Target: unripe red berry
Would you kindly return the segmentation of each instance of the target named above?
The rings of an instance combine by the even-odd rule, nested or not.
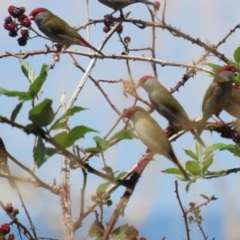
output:
[[[13,31],[9,31],[9,36],[12,37],[16,37],[18,35],[16,31],[15,30]]]
[[[28,18],[28,16],[24,14],[22,14],[18,19],[18,20],[20,23],[26,18]]]
[[[153,4],[153,6],[155,10],[159,10],[160,6],[160,2],[159,1],[155,1]]]
[[[5,208],[5,209],[8,213],[12,213],[13,212],[13,208],[12,203],[6,203]]]
[[[106,33],[110,31],[112,29],[108,26],[105,26],[103,29],[104,32]]]
[[[21,37],[17,39],[19,46],[25,46],[27,43],[27,38],[25,37]]]
[[[14,234],[9,234],[7,240],[14,240],[15,238]]]
[[[0,226],[0,229],[1,233],[5,235],[9,233],[10,231],[10,225],[7,223],[3,224]]]
[[[4,20],[6,24],[8,24],[12,22],[12,20],[11,16],[9,16],[4,19]]]
[[[11,16],[15,18],[19,18],[23,13],[21,8],[17,7],[16,7],[10,12],[12,13],[9,12]]]
[[[105,26],[109,26],[109,28],[112,24],[113,26],[113,16],[111,15],[105,15],[104,18],[104,22]]]
[[[9,31],[16,31],[16,24],[13,22],[9,24]]]
[[[6,23],[5,22],[3,26],[6,30],[10,30],[10,25]]]
[[[8,7],[8,11],[10,15],[12,14],[16,7],[12,5]]]
[[[20,34],[21,32],[22,37],[28,38],[29,34],[29,31],[26,29],[21,29]]]
[[[124,38],[124,43],[126,43],[126,44],[130,42],[131,40],[132,39],[128,36],[127,36],[125,37]]]
[[[28,18],[24,18],[21,23],[22,26],[29,28],[31,26],[31,22]]]
[[[121,24],[117,27],[116,32],[120,34],[121,34],[123,30],[123,25]]]
[[[26,7],[20,7],[21,12],[23,15],[26,9],[24,8]]]

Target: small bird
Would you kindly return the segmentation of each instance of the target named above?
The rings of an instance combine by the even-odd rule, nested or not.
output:
[[[7,156],[5,151],[6,149],[3,141],[1,137],[0,138],[0,170],[1,170],[9,176],[8,181],[11,187],[14,188],[15,188],[16,185],[15,184],[14,180],[10,178],[11,174],[10,175],[10,171],[7,161]]]
[[[158,124],[149,114],[149,113],[142,108],[138,106],[135,106],[128,109],[124,112],[122,117],[124,118],[128,118],[132,121],[134,129],[136,132],[139,138],[148,148],[151,153],[154,154],[158,153],[164,156],[171,161],[176,164],[184,176],[185,178],[189,180],[189,176],[179,162],[175,154],[169,141],[161,127]]]
[[[240,89],[236,88],[238,89],[232,88],[232,90],[231,94],[230,99],[227,105],[224,109],[224,110],[234,117],[240,119]]]
[[[111,15],[115,13],[115,12],[119,10],[121,12],[121,16],[123,16],[122,11],[122,9],[128,6],[129,5],[140,2],[145,4],[152,5],[153,5],[153,2],[152,2],[145,0],[97,0],[101,3],[113,9],[115,11],[109,15]]]
[[[72,45],[79,45],[91,48],[93,50],[104,56],[105,55],[91,45],[85,40],[81,37],[81,35],[66,22],[64,20],[57,16],[47,9],[43,8],[37,8],[32,11],[29,15],[29,20],[34,20],[38,27],[41,32],[43,33],[54,42],[58,43],[62,45],[63,45],[64,50],[61,51],[58,55],[68,48]]]
[[[222,110],[226,107],[228,103],[231,98],[233,79],[234,73],[238,71],[237,67],[233,65],[225,65],[220,68],[215,74],[212,82],[208,88],[203,99],[202,108],[203,115],[200,120],[200,122],[206,122],[213,115],[215,115],[218,119],[222,120],[219,117],[219,116]],[[199,127],[198,129],[198,133],[201,134],[203,127]]]
[[[142,87],[147,91],[149,98],[150,101],[157,112],[168,120],[170,125],[174,123],[176,123],[180,124],[185,128],[190,131],[201,145],[205,147],[205,145],[203,141],[194,129],[190,120],[187,114],[184,109],[177,100],[158,80],[158,79],[152,76],[146,75],[139,79],[137,86],[137,87],[141,86]]]

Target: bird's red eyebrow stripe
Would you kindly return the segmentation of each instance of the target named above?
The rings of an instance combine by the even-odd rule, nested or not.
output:
[[[227,65],[225,66],[224,66],[219,69],[219,73],[226,71],[238,72],[239,71],[236,66],[232,65]]]
[[[40,12],[46,12],[46,9],[44,8],[39,8],[35,9],[28,15],[31,16],[35,17],[37,13],[38,14]]]
[[[124,112],[122,116],[123,118],[127,118],[133,114],[134,113],[141,110],[139,107],[134,107],[136,108],[130,109]]]
[[[153,78],[153,76],[149,75],[145,75],[147,76],[143,76],[143,77],[139,79],[138,84],[139,86],[143,85],[145,81],[151,78]]]

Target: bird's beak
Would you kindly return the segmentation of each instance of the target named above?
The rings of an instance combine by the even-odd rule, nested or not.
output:
[[[34,17],[31,15],[30,15],[27,17],[31,20],[34,20]]]

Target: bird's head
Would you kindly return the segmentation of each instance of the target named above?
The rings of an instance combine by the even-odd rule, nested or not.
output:
[[[39,13],[43,13],[44,14],[49,13],[49,10],[48,10],[44,8],[39,8],[35,9],[28,15],[30,20],[35,20],[35,19],[38,15]]]
[[[138,118],[146,114],[147,113],[143,108],[138,106],[134,106],[134,107],[129,108],[126,110],[124,112],[122,116],[122,118],[128,118],[132,120],[133,122],[136,119],[140,119]]]
[[[144,75],[146,76],[141,77],[138,82],[137,87],[142,87],[149,93],[155,90],[156,86],[158,86],[160,84],[157,79],[153,76],[149,75]]]
[[[216,72],[215,77],[216,75],[215,79],[218,83],[225,82],[231,82],[233,81],[233,77],[234,73],[239,73],[239,71],[236,66],[232,65],[227,65],[223,66]]]

